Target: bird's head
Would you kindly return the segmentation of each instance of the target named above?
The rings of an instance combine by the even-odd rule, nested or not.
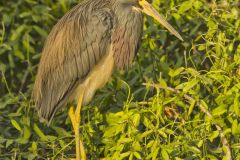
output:
[[[147,2],[147,0],[117,0],[120,4],[126,7],[131,7],[131,8],[142,12],[152,17],[156,20],[166,28],[174,35],[178,38],[183,41],[183,40],[181,36],[166,20],[158,13],[156,9],[154,9],[152,5]]]

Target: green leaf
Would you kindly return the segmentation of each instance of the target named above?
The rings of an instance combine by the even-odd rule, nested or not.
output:
[[[47,37],[48,33],[44,30],[38,26],[34,25],[33,27],[36,32],[43,37]]]
[[[11,123],[14,127],[16,129],[19,131],[23,131],[22,130],[20,126],[16,120],[12,119],[11,122]]]
[[[7,148],[12,144],[13,144],[14,141],[12,139],[8,139],[10,140],[7,140],[5,148],[6,147]]]
[[[149,136],[147,135],[152,135],[150,134],[154,131],[152,130],[148,130],[144,132],[141,134],[142,139],[143,138]]]
[[[156,160],[159,153],[159,148],[157,148],[153,151],[155,152],[150,153],[152,154],[152,160]]]
[[[122,138],[118,141],[120,141],[120,143],[128,143],[134,141],[130,138]]]
[[[178,76],[181,72],[183,72],[185,68],[183,67],[179,67],[181,68],[176,68],[178,69],[174,70],[171,69],[168,74],[170,77],[174,77]]]
[[[135,154],[131,153],[129,159],[129,160],[133,160],[134,155]]]
[[[190,149],[193,153],[200,154],[201,152],[197,147],[193,146],[189,146],[189,151]]]
[[[14,32],[13,32],[11,37],[10,40],[13,41],[20,37],[20,36],[24,30],[26,26],[24,24],[19,26],[18,27]]]
[[[219,131],[213,131],[209,138],[210,141],[213,142],[213,140],[219,136]]]
[[[168,152],[164,149],[162,149],[161,154],[163,158],[163,160],[169,160],[170,159],[169,156]]]
[[[36,142],[32,142],[31,149],[31,151],[35,154],[37,154],[38,149],[37,144]]]
[[[32,12],[28,11],[24,12],[23,12],[20,14],[19,15],[20,18],[24,18],[30,16],[31,16]]]
[[[207,25],[209,28],[209,29],[213,30],[217,30],[218,26],[214,21],[210,19],[207,24]]]
[[[189,91],[191,89],[198,84],[199,80],[194,78],[194,79],[191,80],[187,82],[181,84],[176,87],[177,90],[182,89],[183,89],[183,93],[184,91],[185,93]]]
[[[31,132],[30,128],[26,125],[24,125],[23,132],[24,136],[23,134],[23,138],[27,140],[28,139],[31,137]]]
[[[220,105],[222,106],[217,107],[212,111],[212,115],[215,116],[219,116],[225,113],[226,112],[227,112],[226,106],[224,105]]]
[[[136,158],[138,159],[142,159],[141,155],[137,152],[135,152],[133,153]]]
[[[196,103],[196,101],[192,101],[188,110],[188,118],[190,116]]]
[[[120,155],[119,159],[123,159],[129,156],[131,152],[129,150],[128,152],[122,153]]]
[[[162,128],[158,130],[158,132],[162,137],[167,138],[167,134],[162,130]]]
[[[200,73],[196,70],[192,68],[186,68],[182,74],[189,74],[193,76],[194,77],[196,77],[200,75]]]
[[[135,152],[136,151],[141,151],[141,146],[139,142],[138,141],[134,141],[132,145],[132,146]]]
[[[234,102],[233,106],[235,114],[238,116],[240,116],[240,112],[239,105],[240,107],[239,99],[239,95],[238,92],[236,96],[235,94]]]
[[[235,119],[232,124],[232,134],[235,135],[240,134],[240,125],[237,120],[238,119]]]
[[[206,49],[206,46],[204,45],[200,45],[198,48],[199,51],[202,51]]]
[[[181,14],[191,9],[192,7],[192,1],[187,1],[183,2],[178,10],[178,13]]]
[[[107,128],[106,129],[104,133],[103,137],[110,137],[108,138],[115,136],[121,132],[123,132],[126,125],[125,123],[122,124],[114,125]]]
[[[54,126],[52,128],[59,134],[57,135],[63,136],[64,138],[64,136],[68,137],[72,137],[70,136],[72,135],[63,128],[58,127]]]
[[[194,6],[197,10],[202,8],[203,4],[201,1],[197,0],[195,0],[193,6],[194,4]]]
[[[203,143],[203,140],[200,140],[197,145],[199,148],[202,147]]]
[[[44,133],[42,132],[36,123],[34,123],[33,128],[36,133],[43,141],[47,141],[48,140]]]
[[[207,104],[204,100],[200,100],[200,103],[205,107],[203,108],[208,109],[209,108]]]
[[[134,127],[138,127],[140,122],[140,114],[136,113],[138,114],[134,114],[132,117],[132,119],[134,126]]]
[[[22,60],[26,59],[25,58],[24,54],[20,51],[18,50],[17,49],[14,53],[15,56]]]
[[[183,88],[183,92],[187,92],[194,87],[199,83],[199,80],[198,79],[194,79],[188,82],[187,83],[186,87]]]
[[[152,146],[155,141],[153,140],[151,140],[151,142],[150,140],[146,146],[148,148],[152,147]]]
[[[143,117],[143,123],[145,126],[146,127],[150,129],[151,129],[153,125],[150,120],[146,117]]]

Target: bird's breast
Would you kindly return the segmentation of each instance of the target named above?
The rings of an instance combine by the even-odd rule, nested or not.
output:
[[[112,47],[109,49],[109,53],[104,56],[100,61],[92,70],[88,75],[86,79],[78,86],[73,96],[74,96],[75,101],[76,99],[77,101],[81,94],[83,94],[83,105],[85,105],[89,103],[93,97],[96,91],[96,90],[101,88],[107,83],[111,76],[114,65],[114,60],[113,56]]]

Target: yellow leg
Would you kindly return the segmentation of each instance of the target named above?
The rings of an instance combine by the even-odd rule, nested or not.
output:
[[[72,123],[75,135],[76,151],[76,160],[86,160],[86,155],[85,153],[83,144],[80,138],[79,127],[80,129],[80,114],[82,103],[83,96],[82,94],[79,98],[79,99],[75,113],[74,111],[74,107],[71,105],[68,112],[70,118]]]

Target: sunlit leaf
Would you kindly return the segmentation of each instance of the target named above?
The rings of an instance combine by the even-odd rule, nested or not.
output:
[[[14,127],[16,129],[19,131],[23,131],[22,130],[19,124],[16,120],[12,119],[11,122],[11,123]]]
[[[164,148],[161,152],[161,154],[164,160],[169,160],[169,155],[165,149]]]
[[[47,137],[45,135],[38,126],[38,125],[34,123],[33,128],[36,133],[43,141],[47,141]]]
[[[178,11],[178,12],[182,14],[183,13],[187,11],[192,8],[192,1],[186,1],[182,3]]]

